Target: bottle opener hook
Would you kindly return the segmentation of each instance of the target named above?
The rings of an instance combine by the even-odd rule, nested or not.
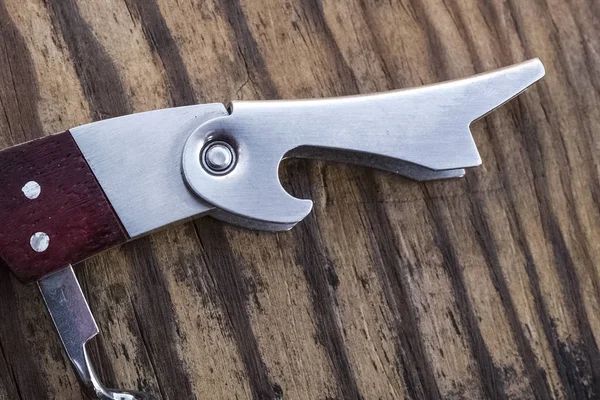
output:
[[[67,267],[50,274],[39,280],[38,285],[66,352],[73,366],[79,380],[88,396],[102,400],[152,400],[151,396],[142,392],[126,391],[106,388],[100,381],[95,372],[86,348],[87,343],[98,334],[99,330],[71,265]]]

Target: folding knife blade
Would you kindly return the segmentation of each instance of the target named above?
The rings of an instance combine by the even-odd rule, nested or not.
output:
[[[538,59],[464,79],[416,88],[368,95],[325,99],[278,101],[234,102],[230,108],[231,115],[214,119],[203,125],[190,136],[183,153],[183,169],[187,183],[197,195],[216,207],[214,217],[255,229],[282,230],[289,229],[308,215],[312,208],[312,200],[296,199],[285,191],[278,178],[278,167],[282,159],[289,155],[339,160],[386,170],[417,179],[438,179],[463,175],[463,169],[480,165],[481,159],[470,130],[470,124],[513,98],[543,77],[545,72],[542,63]],[[198,156],[216,140],[229,145],[237,159],[235,167],[224,176],[213,171]]]

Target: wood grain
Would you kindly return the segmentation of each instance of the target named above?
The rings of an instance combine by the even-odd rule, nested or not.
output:
[[[89,260],[77,270],[102,332],[91,347],[101,377],[111,385],[146,390],[163,399],[219,398],[278,399],[592,399],[600,397],[600,136],[600,3],[594,0],[486,1],[464,0],[233,1],[229,0],[104,0],[100,3],[75,0],[0,0],[0,147],[30,141],[33,133],[59,131],[97,119],[168,106],[235,99],[296,98],[357,94],[418,85],[464,77],[540,56],[548,76],[521,97],[472,126],[484,164],[459,181],[418,183],[364,168],[302,160],[287,160],[280,175],[291,194],[315,200],[314,214],[290,232],[274,234],[249,232],[206,219],[174,227]],[[82,396],[34,287],[21,285],[4,270],[0,279],[0,399],[78,399]]]

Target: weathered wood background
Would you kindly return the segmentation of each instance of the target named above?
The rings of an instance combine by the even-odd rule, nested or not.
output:
[[[412,86],[467,76],[539,56],[547,67],[547,77],[524,95],[472,127],[485,164],[461,180],[420,184],[369,169],[301,160],[287,162],[280,176],[292,193],[315,200],[314,214],[288,234],[251,233],[207,218],[172,228],[109,252],[77,269],[102,332],[91,347],[102,379],[113,386],[151,391],[160,399],[478,399],[596,399],[600,397],[600,7],[598,0],[325,0],[244,1],[234,0],[0,0],[0,148],[91,121],[149,109],[232,99],[297,98],[358,94]],[[22,286],[3,268],[0,277],[0,399],[80,399],[82,395],[35,286]]]

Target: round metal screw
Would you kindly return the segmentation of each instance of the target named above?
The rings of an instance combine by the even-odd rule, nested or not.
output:
[[[234,149],[227,142],[217,141],[207,144],[202,152],[201,161],[204,168],[209,172],[213,174],[220,175],[226,174],[232,170],[235,164],[236,156]]]
[[[31,248],[35,251],[39,253],[41,253],[47,250],[49,246],[50,240],[49,236],[46,233],[42,232],[37,232],[31,236],[30,241]]]

